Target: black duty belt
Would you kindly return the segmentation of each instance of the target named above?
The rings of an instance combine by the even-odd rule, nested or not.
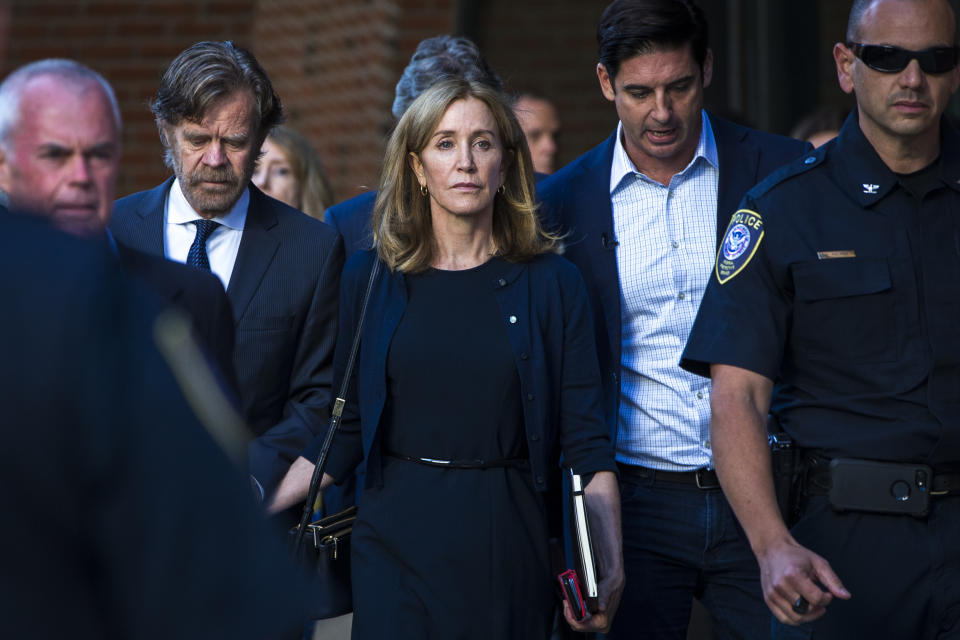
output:
[[[504,458],[487,460],[479,459],[450,460],[433,458],[408,456],[397,452],[387,451],[384,455],[394,458],[427,466],[455,469],[481,469],[515,467],[523,466],[529,462],[529,458]]]
[[[692,471],[682,472],[669,471],[650,469],[645,467],[618,462],[618,466],[622,474],[651,480],[655,483],[662,482],[694,486],[699,489],[706,490],[719,489],[720,485],[715,470],[703,468]]]

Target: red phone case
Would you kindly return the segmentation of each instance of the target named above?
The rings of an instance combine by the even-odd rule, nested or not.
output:
[[[575,620],[579,622],[586,618],[587,614],[586,606],[580,589],[578,576],[573,569],[569,569],[557,575],[565,600],[569,603]]]

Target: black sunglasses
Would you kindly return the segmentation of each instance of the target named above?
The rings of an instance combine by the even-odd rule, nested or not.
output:
[[[912,59],[917,60],[921,69],[926,73],[935,74],[945,73],[957,67],[960,50],[955,46],[950,47],[946,46],[933,47],[920,51],[913,51],[894,46],[884,45],[873,45],[851,42],[846,45],[870,68],[880,72],[889,73],[899,72],[906,68]]]

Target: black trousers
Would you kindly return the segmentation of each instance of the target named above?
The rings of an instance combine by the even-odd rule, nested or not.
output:
[[[802,627],[815,640],[866,638],[893,640],[960,639],[960,497],[932,498],[931,514],[923,519],[907,516],[833,511],[824,496],[814,496],[791,531],[798,542],[825,557],[853,597],[849,601],[834,599],[823,618]],[[787,628],[774,619],[773,638],[780,638]]]

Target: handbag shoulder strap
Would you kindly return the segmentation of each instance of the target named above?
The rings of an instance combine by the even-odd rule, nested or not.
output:
[[[295,543],[298,546],[312,514],[330,449],[335,435],[339,427],[347,393],[349,389],[349,384],[355,364],[361,338],[362,328],[373,286],[379,270],[380,262],[379,256],[375,256],[361,307],[360,313],[355,330],[348,360],[338,395],[335,400],[327,433],[320,452],[316,461],[308,492],[307,498],[304,504]]]
[[[339,393],[334,403],[331,418],[331,431],[338,427],[345,403],[345,399],[349,388],[349,384],[359,347],[363,323],[365,318],[372,290],[380,265],[380,258],[376,257],[369,277],[351,347],[350,353]],[[336,427],[333,423],[336,418]]]

